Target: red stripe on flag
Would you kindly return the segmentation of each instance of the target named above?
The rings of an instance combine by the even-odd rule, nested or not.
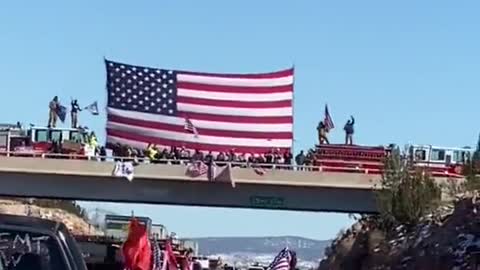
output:
[[[292,139],[293,137],[292,132],[252,132],[244,131],[224,130],[216,129],[196,128],[199,135],[200,134],[206,136],[230,137],[235,138],[246,138],[269,139]],[[111,114],[107,116],[108,121],[121,124],[125,124],[135,126],[155,129],[172,131],[181,132],[185,130],[185,125],[182,126],[169,124],[156,122],[130,118],[112,115]],[[193,127],[192,130],[193,133]]]
[[[280,71],[267,73],[249,74],[236,74],[214,73],[197,72],[187,71],[178,71],[178,73],[189,75],[208,76],[222,78],[235,78],[256,79],[281,78],[282,77],[293,76],[294,72],[294,69],[287,69]]]
[[[217,92],[234,93],[242,93],[261,94],[276,93],[293,92],[293,85],[288,85],[268,87],[261,87],[255,86],[257,87],[241,86],[229,86],[227,87],[219,85],[213,85],[198,83],[184,82],[181,81],[177,82],[177,89],[183,89],[205,91]]]
[[[244,108],[255,108],[260,109],[273,108],[292,107],[292,101],[290,100],[275,101],[265,102],[252,102],[228,100],[215,100],[199,98],[187,97],[181,97],[181,96],[176,98],[179,103],[186,103],[198,105],[215,106],[223,107]]]

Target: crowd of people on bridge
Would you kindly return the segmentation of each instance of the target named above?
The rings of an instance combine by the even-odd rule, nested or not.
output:
[[[198,161],[202,161],[206,163],[214,162],[219,165],[229,163],[235,166],[243,166],[249,164],[280,165],[279,168],[289,168],[289,166],[295,164],[301,166],[308,166],[313,165],[314,151],[312,150],[306,154],[302,151],[294,157],[289,150],[282,151],[279,149],[273,149],[263,154],[253,153],[239,153],[232,149],[229,151],[216,153],[208,152],[204,152],[197,150],[190,150],[184,147],[160,147],[150,143],[145,149],[136,149],[127,145],[115,144],[111,144],[107,147],[112,150],[112,156],[117,157],[125,157],[135,159],[147,159],[150,163],[154,163],[164,164],[168,162],[179,164],[183,162]],[[100,156],[104,156],[102,152],[105,150],[100,150]]]

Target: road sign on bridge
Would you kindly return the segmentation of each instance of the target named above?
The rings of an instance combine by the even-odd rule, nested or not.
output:
[[[252,207],[269,208],[273,208],[271,209],[285,207],[286,205],[285,199],[283,197],[273,196],[251,196],[250,199],[251,205]]]

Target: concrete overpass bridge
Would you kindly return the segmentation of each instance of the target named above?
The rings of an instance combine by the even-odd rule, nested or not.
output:
[[[112,176],[114,163],[83,160],[22,157],[0,157],[0,196],[40,197],[63,199],[141,203],[220,207],[272,209],[307,211],[357,212],[371,213],[376,211],[374,194],[372,190],[380,180],[380,176],[366,173],[342,173],[277,169],[267,170],[264,175],[259,175],[251,168],[232,168],[231,172],[236,184],[235,188],[227,183],[209,181],[201,177],[193,179],[185,175],[186,165],[150,164],[141,164],[135,167],[135,178],[131,183],[125,179]]]

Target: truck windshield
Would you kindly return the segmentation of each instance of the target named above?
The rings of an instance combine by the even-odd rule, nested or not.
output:
[[[84,142],[84,132],[64,130],[58,129],[36,129],[34,132],[34,136],[33,140],[36,142],[41,142],[64,141],[71,141],[75,142],[80,143]]]
[[[54,238],[49,235],[23,231],[24,230],[16,230],[0,228],[0,269],[27,269],[50,270],[60,270],[67,269],[65,262],[62,258],[62,254],[59,244]]]
[[[70,140],[76,143],[85,143],[86,141],[86,137],[84,132],[78,131],[71,131],[70,134]]]

